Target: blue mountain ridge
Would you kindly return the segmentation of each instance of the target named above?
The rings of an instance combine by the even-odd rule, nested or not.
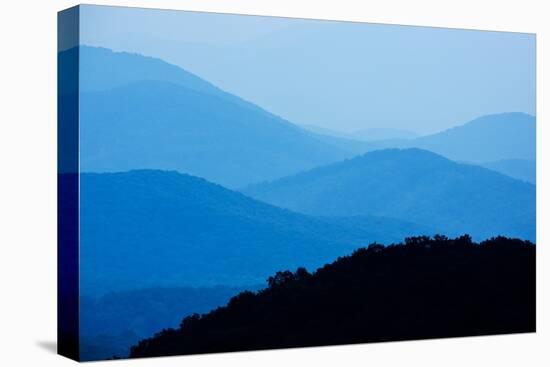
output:
[[[254,185],[243,190],[245,194],[267,203],[310,215],[350,216],[355,215],[377,215],[409,220],[416,223],[432,225],[443,230],[444,234],[453,236],[465,232],[482,239],[498,235],[517,237],[535,241],[536,191],[535,186],[478,166],[457,163],[429,151],[412,148],[381,150],[367,153],[357,157],[270,182]]]
[[[378,139],[370,139],[366,142],[351,140],[350,146],[360,147],[355,151],[362,152],[392,148],[417,148],[431,151],[446,157],[452,160],[492,166],[495,170],[505,174],[512,173],[511,177],[517,178],[519,172],[516,168],[520,163],[524,166],[520,170],[524,172],[522,179],[528,175],[532,177],[534,170],[525,171],[528,164],[523,164],[519,161],[536,161],[536,118],[528,114],[519,112],[507,112],[481,116],[475,119],[436,133],[417,137]],[[345,141],[344,137],[351,138],[335,131],[304,128],[309,131],[315,131],[327,138],[333,138],[340,142]],[[359,140],[365,140],[370,130],[366,129],[365,137]],[[501,161],[509,163],[496,164],[496,161]]]
[[[516,159],[535,160],[535,117],[522,113],[506,113],[483,116],[460,126],[434,134],[406,140],[397,139],[366,142],[307,131],[253,104],[222,90],[205,80],[177,66],[165,62],[161,59],[95,47],[82,46],[60,53],[60,63],[69,62],[71,53],[80,52],[80,63],[81,168],[87,172],[111,172],[135,169],[156,169],[175,170],[203,177],[232,189],[263,181],[276,179],[377,149],[415,147],[432,151],[453,160],[483,164],[494,161]]]
[[[441,132],[412,139],[403,140],[397,139],[371,142],[376,149],[387,148],[418,148],[434,152],[452,160],[468,162],[479,164],[501,160],[517,159],[534,161],[536,157],[536,118],[528,114],[519,112],[508,112],[482,116],[473,120]]]
[[[218,285],[243,286],[261,284],[272,273],[283,268],[294,268],[300,266],[317,267],[347,252],[375,241],[389,243],[410,235],[433,234],[438,231],[431,226],[420,226],[407,221],[368,216],[359,216],[352,218],[315,218],[265,204],[197,177],[171,172],[152,170],[142,170],[118,173],[85,173],[80,176],[81,223],[80,242],[81,294],[98,295],[111,291],[159,286],[214,286]]]
[[[522,180],[536,185],[536,160],[518,159],[503,159],[498,161],[490,162],[486,162],[481,164],[482,166],[501,173],[519,180]]]
[[[71,53],[80,52],[80,167],[83,172],[111,172],[135,169],[156,169],[175,170],[199,176],[232,188],[241,187],[251,183],[280,177],[352,156],[365,150],[363,145],[325,137],[304,131],[295,125],[255,105],[224,91],[195,75],[159,59],[101,48],[83,46],[60,53],[60,63],[69,62]]]

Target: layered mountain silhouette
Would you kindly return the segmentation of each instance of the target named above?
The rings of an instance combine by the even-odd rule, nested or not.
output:
[[[367,129],[351,133],[343,133],[308,125],[301,127],[306,130],[314,133],[329,143],[333,140],[332,144],[358,153],[391,148],[417,148],[431,151],[456,161],[478,164],[518,179],[534,183],[536,154],[536,118],[528,114],[516,112],[511,112],[482,116],[466,123],[437,133],[418,137],[408,131],[380,128]]]
[[[491,162],[506,159],[536,160],[536,122],[535,117],[524,113],[512,112],[482,116],[464,124],[435,134],[419,137],[415,139],[380,141],[376,142],[376,149],[383,147],[388,148],[392,147],[399,148],[415,147],[431,151],[444,156],[452,160],[479,163]]]
[[[199,176],[231,188],[241,187],[251,183],[273,179],[353,156],[357,151],[365,151],[362,146],[356,146],[307,132],[285,120],[218,88],[187,71],[158,59],[104,49],[80,46],[81,71],[82,79],[80,83],[80,169],[85,172],[110,172],[137,169],[156,169],[175,170]],[[72,49],[61,55],[61,59],[79,50]]]
[[[350,134],[301,128],[181,68],[156,58],[84,46],[60,53],[60,66],[76,68],[73,61],[79,59],[79,139],[80,177],[80,225],[81,357],[89,360],[127,355],[129,345],[163,328],[177,326],[178,319],[194,312],[204,313],[226,303],[230,296],[244,289],[254,289],[277,270],[301,267],[313,269],[369,243],[395,243],[406,237],[441,233],[454,237],[468,232],[477,240],[499,235],[535,240],[535,185],[535,147],[535,117],[526,114],[512,113],[484,116],[462,126],[419,138],[407,132],[388,129],[371,129]],[[269,289],[256,293],[246,292],[232,299],[228,306],[203,317],[187,317],[180,329],[166,331],[136,346],[132,356],[159,355],[446,336],[525,331],[531,328],[530,310],[513,303],[499,290],[508,282],[512,294],[531,291],[530,279],[526,278],[525,263],[534,249],[525,243],[499,238],[475,247],[466,235],[453,241],[439,236],[433,240],[423,237],[385,249],[375,245],[311,274],[302,268],[295,273],[283,272],[269,278]],[[469,306],[481,307],[484,322],[463,320]],[[444,315],[435,308],[460,315],[443,329],[438,328]],[[460,301],[441,291],[443,282],[448,289],[464,287]],[[513,316],[515,321],[499,329],[498,322]],[[485,315],[498,303],[505,306],[492,316]],[[75,85],[61,75],[60,88]],[[411,304],[410,314],[397,308],[397,304]],[[309,320],[306,316],[317,303],[322,305]],[[488,280],[467,289],[473,278]],[[59,180],[74,179],[71,174],[61,174]],[[507,266],[516,267],[507,274],[502,270]],[[275,326],[264,316],[273,314]],[[473,162],[488,168],[455,162]],[[429,291],[444,298],[429,298]],[[505,277],[492,280],[490,273]],[[489,257],[497,260],[487,266]],[[282,330],[293,332],[282,337]]]
[[[344,216],[359,215],[377,215],[410,220],[415,223],[428,224],[442,229],[446,235],[455,235],[466,232],[480,239],[498,235],[518,237],[531,240],[535,240],[535,186],[478,166],[456,163],[434,153],[415,149],[392,149],[370,152],[361,156],[274,181],[252,186],[242,191],[248,195],[268,203],[310,215]]]
[[[431,226],[420,226],[407,221],[368,216],[358,216],[350,218],[315,218],[265,204],[197,177],[172,172],[143,170],[121,173],[83,173],[80,178],[80,248],[81,294],[100,294],[110,291],[158,286],[177,286],[254,285],[262,282],[270,274],[278,269],[297,266],[316,267],[353,249],[375,241],[393,242],[410,234],[432,234],[438,231]]]
[[[91,172],[110,172],[144,168],[174,170],[199,176],[231,188],[243,187],[249,184],[275,179],[377,149],[393,147],[417,147],[435,152],[453,160],[480,163],[514,159],[535,160],[535,117],[521,113],[509,113],[484,116],[458,127],[435,134],[412,139],[396,139],[400,136],[385,129],[372,130],[353,136],[335,136],[335,134],[307,131],[255,105],[225,91],[187,71],[156,58],[93,47],[82,46],[60,53],[60,64],[64,65],[74,59],[71,53],[80,52],[80,88],[81,170]],[[369,141],[362,135],[387,136],[390,132],[394,139]]]
[[[60,58],[61,64],[66,60],[73,60],[71,53],[79,52],[79,68],[80,72],[79,89],[81,93],[108,90],[141,81],[156,81],[173,83],[195,91],[209,94],[239,105],[246,108],[262,111],[262,109],[232,94],[225,92],[209,82],[175,65],[166,62],[161,59],[128,52],[115,52],[107,48],[84,46],[73,48],[61,53]]]
[[[203,315],[196,314],[183,319],[179,328],[163,330],[151,338],[143,340],[131,349],[131,357],[143,357],[250,350],[419,339],[528,332],[535,332],[536,291],[535,247],[532,243],[500,237],[478,244],[472,242],[468,235],[453,239],[441,236],[406,239],[404,244],[388,246],[374,245],[359,250],[311,273],[302,268],[296,270],[279,272],[268,279],[269,287],[257,292],[243,292],[231,299],[227,305]]]
[[[59,63],[63,66],[68,66],[68,63],[77,60],[80,73],[79,86],[80,92],[101,91],[118,87],[142,80],[153,80],[170,82],[196,90],[221,95],[226,94],[210,83],[174,65],[167,63],[160,59],[126,52],[115,52],[109,49],[100,47],[92,47],[83,45],[59,52]],[[72,82],[66,78],[71,76],[67,73],[63,73],[59,84],[63,85]]]

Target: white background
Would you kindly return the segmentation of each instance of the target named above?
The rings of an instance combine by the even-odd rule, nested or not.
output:
[[[1,48],[0,87],[2,92],[0,111],[0,366],[30,366],[69,365],[75,363],[55,354],[56,324],[56,12],[78,3],[71,1],[54,0],[28,1],[4,0],[0,6]],[[548,107],[548,98],[543,89],[549,86],[549,74],[544,68],[549,66],[550,39],[548,13],[544,7],[545,1],[434,0],[336,1],[273,0],[117,1],[96,1],[100,4],[121,5],[326,19],[334,19],[403,24],[530,32],[537,32],[537,85],[538,205],[538,245],[537,249],[538,297],[537,334],[374,344],[352,346],[209,355],[97,363],[115,363],[120,366],[244,366],[319,365],[424,366],[548,366],[550,362],[550,325],[548,297],[550,257],[548,251],[549,231],[542,223],[549,223],[548,172],[543,166],[548,166],[548,148],[542,144],[549,139],[545,111]]]

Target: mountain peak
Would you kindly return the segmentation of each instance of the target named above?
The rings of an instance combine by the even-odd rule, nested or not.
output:
[[[413,147],[411,148],[390,148],[377,150],[366,153],[356,158],[359,159],[400,159],[404,158],[413,159],[435,160],[442,161],[451,162],[450,160],[436,153],[420,148]]]
[[[229,187],[241,187],[251,183],[284,176],[320,165],[340,160],[353,154],[335,145],[323,141],[305,132],[289,122],[253,104],[222,90],[184,69],[155,58],[101,48],[84,46],[79,49],[81,74],[80,93],[81,169],[86,172],[103,172],[126,171],[138,168],[156,168],[189,173]],[[77,52],[73,49],[60,53],[60,63],[64,63],[66,53]]]
[[[503,127],[503,126],[507,125],[526,124],[530,124],[534,125],[536,120],[534,116],[524,112],[501,112],[503,113],[498,113],[480,116],[462,125],[450,129],[448,130],[470,127],[475,127],[481,125],[487,125]]]
[[[453,160],[460,161],[481,163],[509,159],[521,159],[534,160],[536,155],[536,118],[526,113],[520,112],[507,112],[482,116],[458,126],[430,135],[423,136],[418,138],[396,143],[400,147],[416,147],[432,151]],[[394,142],[388,142],[387,146],[391,146]]]
[[[404,149],[389,149],[370,152],[360,156],[267,183],[252,186],[244,191],[249,196],[281,207],[311,215],[343,216],[362,215],[377,215],[402,219],[406,218],[416,223],[433,225],[444,229],[446,234],[454,235],[465,230],[478,238],[485,238],[494,235],[502,234],[534,240],[535,194],[534,186],[484,168],[467,164],[457,163],[432,152],[416,148]]]
[[[81,92],[105,90],[130,83],[139,80],[153,80],[169,82],[204,92],[218,93],[222,91],[210,83],[190,72],[161,59],[136,53],[132,53],[121,51],[114,51],[107,48],[82,45],[84,46],[79,46],[81,75],[80,86]],[[75,52],[70,49],[63,52]]]

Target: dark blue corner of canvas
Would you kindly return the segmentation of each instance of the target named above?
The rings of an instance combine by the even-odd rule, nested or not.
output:
[[[79,73],[79,6],[58,12],[58,353],[72,359],[79,360],[79,234],[79,197],[78,193],[79,181],[78,177],[79,135],[78,87]]]

